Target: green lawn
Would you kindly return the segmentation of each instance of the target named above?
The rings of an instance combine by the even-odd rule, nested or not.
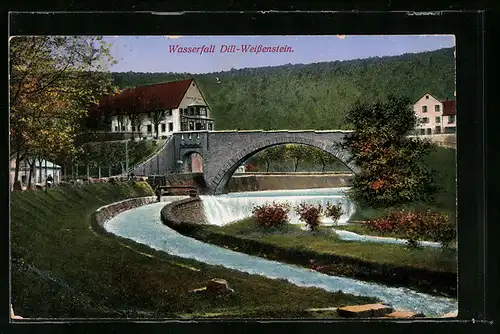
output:
[[[47,194],[43,191],[13,192],[11,199],[11,247],[12,255],[11,288],[15,313],[25,317],[125,317],[136,318],[197,317],[318,317],[303,311],[308,308],[329,307],[374,302],[374,298],[358,297],[341,293],[331,293],[315,288],[301,288],[282,280],[273,280],[195,261],[171,256],[125,239],[96,233],[91,227],[91,215],[99,207],[122,199],[153,194],[151,188],[145,183],[92,184],[81,186],[68,186],[49,189]],[[215,278],[225,278],[236,293],[226,298],[213,298],[192,295],[189,291],[203,286],[208,279]]]
[[[320,254],[330,254],[350,257],[365,261],[426,269],[445,272],[456,272],[457,267],[456,252],[452,250],[440,250],[432,248],[425,248],[412,250],[402,245],[362,242],[341,241],[328,227],[324,227],[318,232],[303,231],[297,226],[289,224],[282,230],[266,231],[259,227],[252,217],[238,222],[221,227],[217,226],[206,226],[204,230],[217,233],[245,238],[271,244],[287,249],[306,250],[316,252]]]
[[[129,166],[134,166],[138,164],[153,154],[160,149],[165,142],[165,140],[156,140],[146,139],[148,140],[143,140],[135,142],[129,144]]]

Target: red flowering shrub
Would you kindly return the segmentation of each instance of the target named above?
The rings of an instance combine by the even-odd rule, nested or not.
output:
[[[367,225],[371,230],[384,233],[394,233],[406,239],[409,247],[414,248],[419,247],[419,241],[424,240],[439,242],[445,247],[450,242],[456,238],[456,230],[454,225],[450,223],[447,215],[442,213],[432,213],[406,212],[402,211],[392,213],[384,217],[369,221]]]
[[[323,213],[323,209],[321,205],[314,206],[309,204],[302,203],[295,208],[295,212],[300,216],[300,220],[304,222],[312,231],[317,231],[319,227],[320,223],[320,219]]]
[[[250,172],[257,171],[258,168],[255,165],[251,164],[246,164],[244,167],[244,168],[246,172]]]
[[[252,212],[253,216],[261,227],[268,228],[278,228],[282,227],[288,223],[289,219],[288,214],[290,210],[290,206],[285,203],[277,203],[273,202],[272,204],[266,204],[258,206],[253,206]]]
[[[344,213],[341,203],[335,204],[333,204],[327,203],[326,208],[326,216],[331,218],[335,221],[333,222],[337,222],[338,220]]]

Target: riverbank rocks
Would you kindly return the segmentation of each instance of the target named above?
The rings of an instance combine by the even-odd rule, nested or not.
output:
[[[422,313],[416,313],[409,311],[396,311],[385,315],[385,317],[390,318],[422,318],[426,316]]]
[[[393,312],[393,307],[381,304],[366,304],[364,305],[358,305],[342,307],[337,310],[338,315],[343,317],[350,318],[363,318],[378,317],[382,317]]]
[[[452,313],[448,313],[441,316],[440,318],[453,318],[457,317],[458,313],[457,315],[457,312],[450,312]]]
[[[232,293],[234,293],[234,290],[230,288],[226,280],[224,279],[218,278],[214,278],[206,283],[206,286],[198,289],[191,290],[192,293],[199,294],[206,294],[218,296],[226,295]]]

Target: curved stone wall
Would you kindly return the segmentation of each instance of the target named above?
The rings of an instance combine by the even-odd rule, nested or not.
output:
[[[99,227],[103,229],[104,223],[118,214],[124,211],[128,210],[156,202],[157,200],[156,196],[148,196],[144,197],[140,197],[132,198],[110,204],[99,208],[94,212],[92,221],[95,223],[95,227]]]

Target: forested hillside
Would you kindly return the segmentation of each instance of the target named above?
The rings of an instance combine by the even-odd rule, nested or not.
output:
[[[287,65],[272,67],[252,68],[198,75],[186,73],[137,73],[133,72],[113,73],[115,83],[119,88],[132,87],[194,77],[200,86],[213,112],[217,129],[345,129],[344,116],[347,109],[358,99],[384,98],[391,94],[400,94],[415,100],[428,91],[438,98],[452,98],[455,87],[455,68],[452,47],[435,51],[398,56],[318,63],[306,65]],[[218,84],[217,77],[221,80]]]

